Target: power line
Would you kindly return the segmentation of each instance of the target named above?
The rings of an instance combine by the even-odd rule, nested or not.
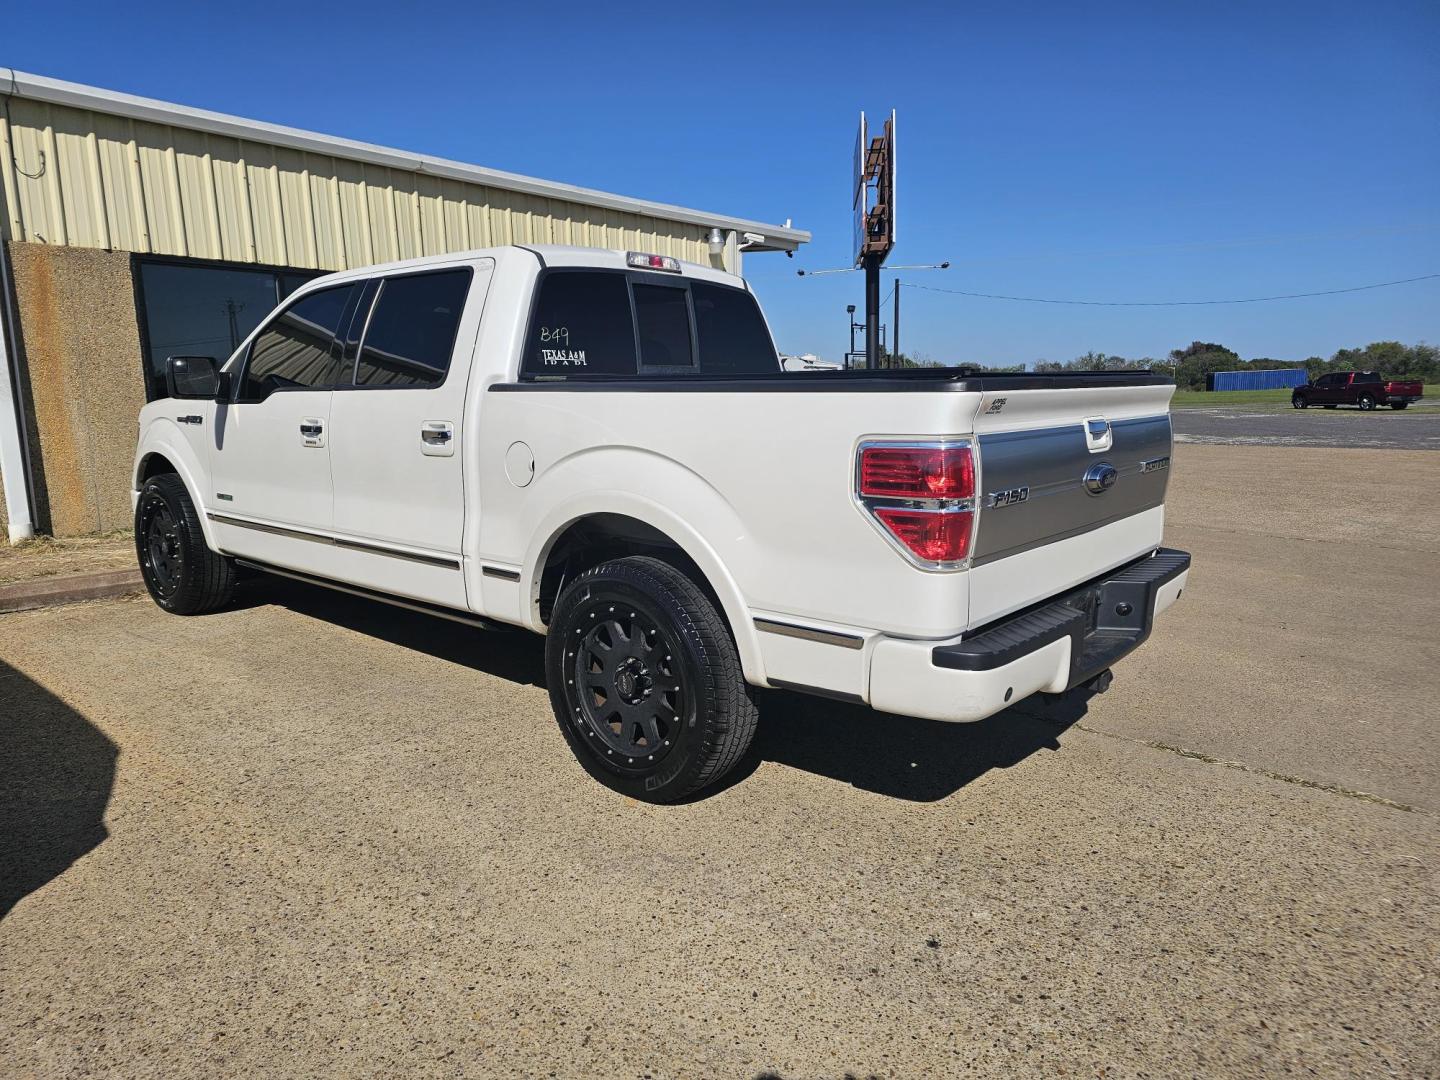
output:
[[[903,287],[976,298],[1061,305],[1098,306],[1138,306],[1149,307],[1226,305],[1264,302],[1333,295],[1371,290],[1440,278],[1439,273],[1405,279],[1338,289],[1248,298],[1208,300],[1146,301],[1105,301],[1041,298],[986,293],[940,288],[903,281]]]

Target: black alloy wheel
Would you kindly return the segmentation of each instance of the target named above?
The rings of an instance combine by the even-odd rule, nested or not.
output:
[[[224,606],[232,596],[236,575],[232,561],[207,547],[199,512],[180,477],[170,472],[146,479],[137,500],[134,529],[137,556],[146,588],[159,607],[174,614],[200,614]]]
[[[693,713],[693,690],[682,676],[674,644],[649,614],[601,597],[593,598],[575,613],[579,622],[576,647],[569,651],[566,696],[588,738],[598,740],[597,747],[621,769],[640,765],[643,770],[669,755],[683,719]]]
[[[603,564],[574,578],[562,591],[551,618],[546,647],[546,672],[555,716],[576,757],[592,776],[618,791],[650,802],[673,802],[717,781],[739,761],[752,740],[758,715],[727,626],[709,598],[677,568],[651,557],[630,557]]]
[[[137,541],[142,571],[153,592],[163,599],[171,599],[182,586],[185,562],[179,523],[169,504],[158,491],[148,490],[142,494],[138,508]]]

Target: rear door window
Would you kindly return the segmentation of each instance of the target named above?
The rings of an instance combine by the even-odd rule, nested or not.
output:
[[[444,383],[449,368],[471,278],[469,268],[383,278],[360,348],[355,371],[355,385],[397,388],[433,387]]]
[[[774,373],[780,370],[778,355],[755,298],[744,290],[697,281],[690,285],[697,328],[701,370],[706,374],[757,374]]]
[[[319,389],[333,387],[339,378],[340,356],[335,337],[356,285],[347,284],[312,292],[287,305],[257,336],[252,346],[241,389],[240,400],[259,401],[274,390],[292,388]]]
[[[647,368],[693,369],[695,361],[686,288],[635,283],[633,287],[637,327],[642,365]]]
[[[579,271],[557,271],[546,274],[540,284],[522,369],[527,375],[558,376],[592,374],[623,375],[637,372],[636,346],[627,279],[623,273]]]

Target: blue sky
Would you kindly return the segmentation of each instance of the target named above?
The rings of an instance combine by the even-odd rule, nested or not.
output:
[[[861,274],[798,278],[795,269],[847,265],[852,257],[849,185],[856,112],[900,111],[900,263],[953,262],[950,271],[903,275],[917,285],[1028,296],[1108,300],[1212,299],[1340,288],[1440,272],[1440,4],[1429,2],[1138,4],[760,4],[371,4],[319,5],[13,4],[7,12],[0,65],[608,190],[810,229],[816,239],[792,260],[772,254],[746,259],[782,349],[838,358],[847,339],[845,304],[863,302]],[[1301,358],[1379,339],[1440,341],[1440,279],[1383,290],[1279,303],[1191,308],[1090,308],[991,301],[905,289],[901,347],[947,362],[1010,363],[1068,359],[1088,350],[1157,357],[1196,338],[1225,343],[1247,357]]]

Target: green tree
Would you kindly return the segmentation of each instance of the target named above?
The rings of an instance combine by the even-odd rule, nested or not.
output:
[[[1238,354],[1226,347],[1217,343],[1194,341],[1186,348],[1172,350],[1169,356],[1175,371],[1174,377],[1177,387],[1195,390],[1205,389],[1207,375],[1213,372],[1239,369],[1243,364]]]

